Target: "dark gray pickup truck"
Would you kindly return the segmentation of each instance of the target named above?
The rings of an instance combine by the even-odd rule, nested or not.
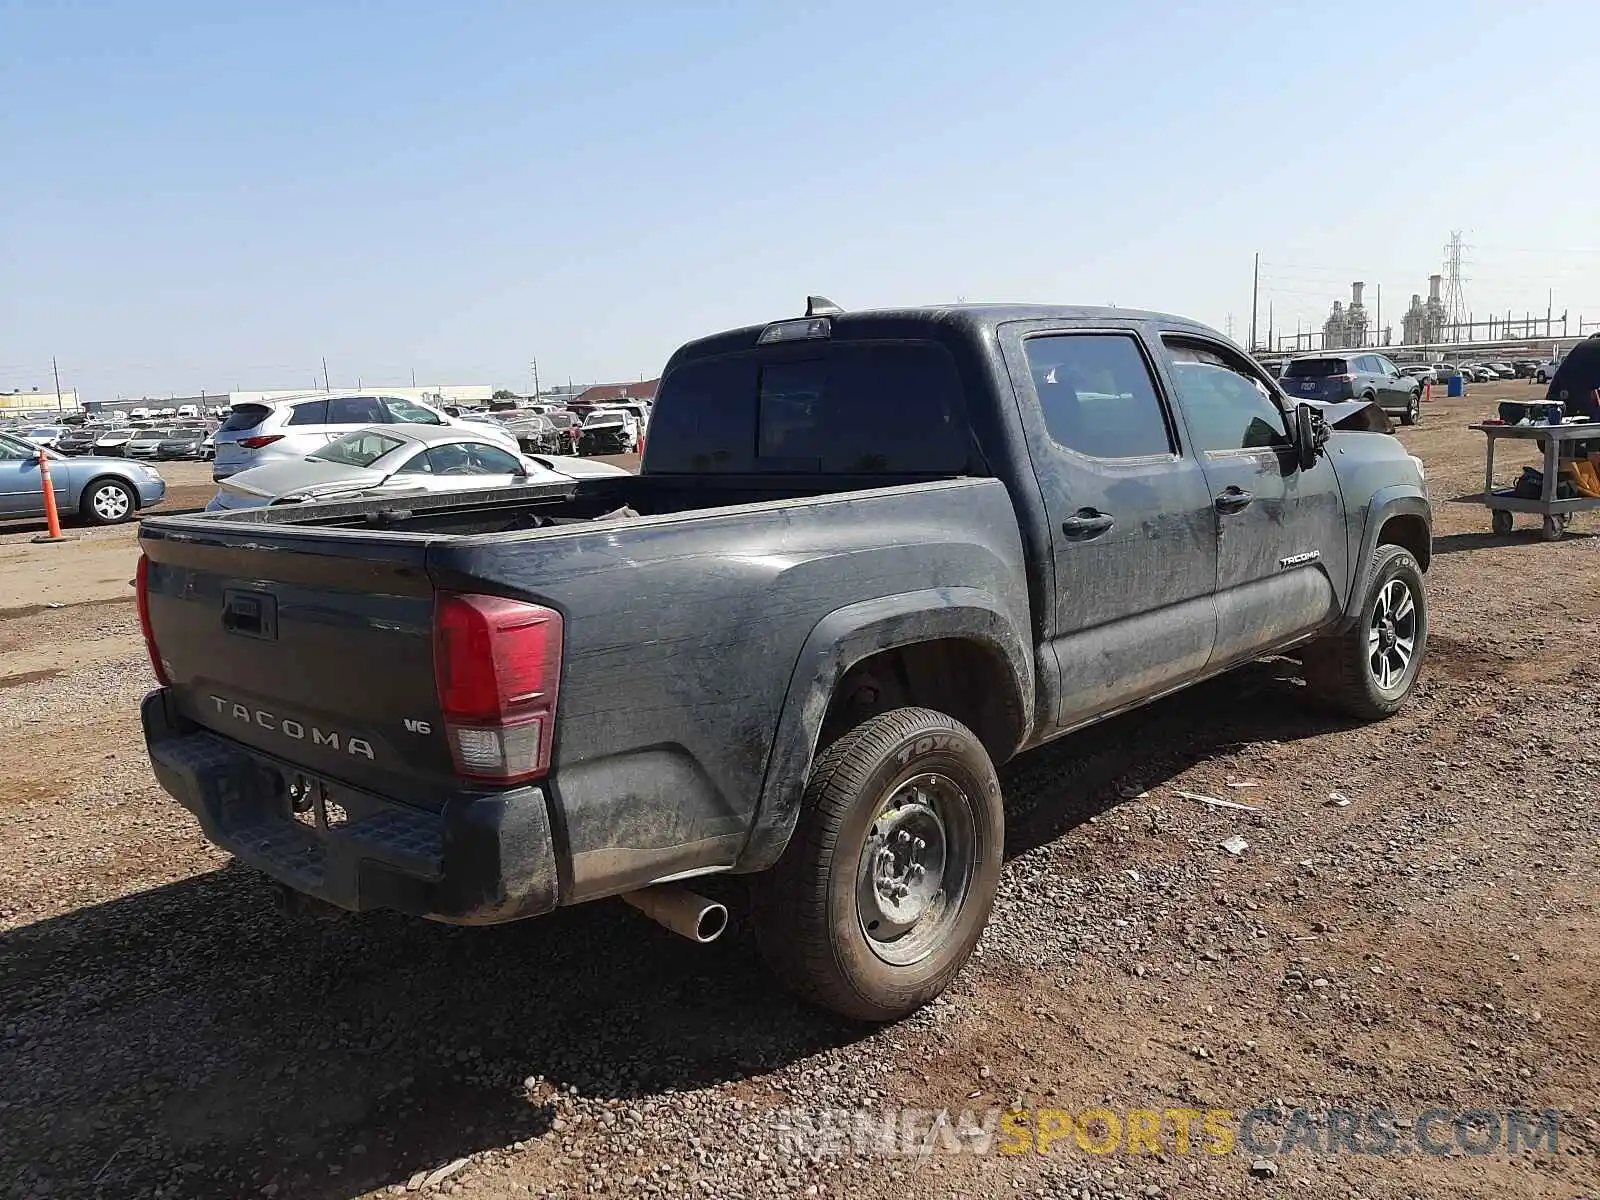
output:
[[[1000,872],[1004,816],[995,765],[1028,748],[1264,655],[1295,649],[1313,692],[1361,718],[1381,719],[1405,702],[1426,651],[1430,510],[1421,469],[1371,407],[1295,404],[1230,341],[1186,319],[1116,309],[963,306],[848,313],[816,300],[805,317],[715,335],[680,348],[665,368],[640,476],[146,520],[138,598],[158,687],[142,705],[149,752],[159,782],[197,816],[208,837],[302,896],[352,910],[385,907],[448,922],[492,924],[616,894],[690,938],[715,937],[727,913],[682,883],[713,872],[748,875],[757,940],[778,974],[812,1001],[856,1019],[895,1019],[937,995],[964,963],[987,921]]]

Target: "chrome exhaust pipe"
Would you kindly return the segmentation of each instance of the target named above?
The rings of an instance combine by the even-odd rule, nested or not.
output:
[[[724,904],[706,898],[676,884],[662,884],[623,894],[619,898],[643,914],[674,933],[701,944],[714,942],[727,929],[728,913]]]

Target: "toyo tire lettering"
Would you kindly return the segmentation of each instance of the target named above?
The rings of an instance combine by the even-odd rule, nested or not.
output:
[[[938,751],[947,751],[957,754],[965,753],[966,742],[960,736],[945,734],[929,734],[902,748],[896,756],[896,760],[902,767],[914,758]]]

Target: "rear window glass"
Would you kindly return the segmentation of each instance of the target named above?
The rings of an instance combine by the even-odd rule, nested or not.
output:
[[[1300,359],[1290,363],[1285,373],[1286,378],[1319,378],[1350,373],[1346,360],[1338,358]]]
[[[371,430],[364,430],[338,438],[309,457],[343,465],[360,468],[369,467],[379,459],[406,444],[404,440]]]
[[[220,432],[230,432],[250,430],[259,426],[272,411],[271,407],[256,405],[240,405],[233,408],[227,420],[221,427]]]
[[[648,453],[652,471],[807,472],[838,474],[955,474],[967,469],[969,454],[959,378],[952,360],[942,347],[929,343],[838,342],[692,362],[673,370],[666,378],[652,416]]]

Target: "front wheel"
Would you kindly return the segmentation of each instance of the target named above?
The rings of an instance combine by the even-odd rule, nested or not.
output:
[[[941,993],[969,958],[988,920],[998,884],[1004,837],[1001,791],[990,757],[972,732],[942,712],[905,707],[880,714],[845,733],[818,758],[806,789],[797,827],[779,863],[752,882],[755,927],[764,958],[783,981],[809,1002],[850,1019],[883,1022],[904,1017]]]
[[[94,525],[118,524],[130,518],[137,506],[137,500],[131,488],[120,481],[103,479],[93,482],[86,490],[81,502],[81,511],[85,520]]]
[[[1401,417],[1402,424],[1406,426],[1416,426],[1420,421],[1421,416],[1420,409],[1420,399],[1418,394],[1412,393],[1408,399],[1407,406]]]
[[[1379,720],[1394,714],[1406,701],[1416,681],[1426,649],[1428,624],[1427,599],[1421,568],[1409,551],[1398,545],[1386,544],[1377,546],[1366,578],[1363,604],[1359,619],[1348,631],[1311,643],[1304,656],[1305,679],[1310,690],[1330,705],[1360,720]]]

